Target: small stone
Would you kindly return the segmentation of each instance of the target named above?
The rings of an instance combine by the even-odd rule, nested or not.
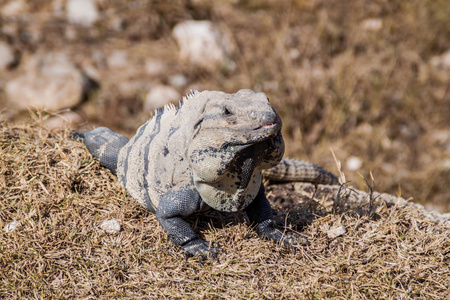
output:
[[[292,49],[290,50],[289,51],[289,55],[291,59],[295,59],[299,58],[301,54],[299,50],[297,49]]]
[[[82,101],[83,96],[89,87],[86,83],[87,79],[68,58],[65,54],[59,53],[49,53],[47,54],[38,54],[32,57],[25,65],[25,70],[24,74],[6,83],[5,92],[10,104],[17,109],[21,110],[30,108],[45,109],[52,111],[58,111],[62,109],[73,107]]]
[[[71,128],[81,123],[84,120],[77,113],[69,111],[50,118],[49,119],[45,121],[44,126],[49,129],[52,130]]]
[[[23,0],[12,0],[7,3],[1,8],[0,14],[6,17],[13,17],[24,13],[28,10],[28,6],[26,2]]]
[[[349,158],[346,163],[347,169],[353,171],[360,169],[362,165],[362,160],[360,158],[353,156]]]
[[[101,229],[105,231],[107,233],[111,234],[120,232],[121,228],[121,224],[118,220],[114,219],[110,220],[107,220],[103,221],[101,225],[100,224]]]
[[[20,31],[19,27],[17,23],[12,23],[8,24],[2,24],[1,28],[0,29],[2,33],[6,35],[15,36],[19,35],[19,31]]]
[[[375,18],[370,18],[363,21],[362,20],[361,27],[364,29],[368,31],[378,31],[382,28],[383,24],[383,22],[381,19]]]
[[[174,28],[172,32],[179,46],[179,55],[182,60],[186,60],[194,64],[210,70],[215,70],[219,65],[224,66],[235,66],[231,62],[231,55],[233,46],[229,37],[212,23],[208,21],[194,21],[190,20],[177,24]]]
[[[145,72],[149,75],[155,76],[158,75],[162,74],[165,71],[166,67],[165,63],[159,60],[155,59],[147,59],[145,63]]]
[[[437,68],[446,69],[450,68],[450,50],[448,50],[448,51],[440,55],[434,56],[430,59],[430,63],[433,67]]]
[[[4,229],[6,233],[11,232],[17,229],[19,225],[20,224],[16,221],[12,221],[12,222],[6,225]]]
[[[339,227],[334,227],[328,230],[327,235],[330,239],[333,239],[338,237],[341,236],[347,232],[346,228],[343,226],[337,226]]]
[[[0,70],[4,70],[6,69],[15,63],[16,59],[15,53],[14,52],[10,45],[1,41],[0,42]]]
[[[155,109],[163,106],[170,103],[181,99],[181,95],[179,94],[177,90],[169,86],[158,85],[152,88],[148,93],[145,100],[144,107],[145,111],[151,111]]]
[[[181,88],[187,85],[188,81],[188,79],[182,74],[175,74],[177,75],[170,76],[168,81],[170,85],[179,88]]]
[[[450,159],[444,159],[442,166],[444,170],[450,170]]]
[[[73,23],[88,27],[97,21],[99,17],[99,14],[94,0],[68,0],[66,4],[66,14],[69,21]]]
[[[126,51],[120,50],[115,50],[107,59],[107,63],[110,68],[124,68],[128,66],[128,56]]]

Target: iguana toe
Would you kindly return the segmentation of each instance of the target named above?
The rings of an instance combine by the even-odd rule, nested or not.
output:
[[[201,239],[197,239],[190,241],[181,247],[185,253],[185,257],[187,258],[195,256],[198,256],[199,262],[201,265],[204,258],[214,258],[217,262],[218,258],[217,255],[220,249],[217,243],[212,242],[208,242]]]

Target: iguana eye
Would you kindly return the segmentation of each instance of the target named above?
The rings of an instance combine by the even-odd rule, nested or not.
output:
[[[223,114],[228,116],[232,115],[232,112],[226,107],[224,107]]]

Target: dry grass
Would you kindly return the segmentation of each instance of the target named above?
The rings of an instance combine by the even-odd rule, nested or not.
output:
[[[342,196],[338,203],[333,202],[336,189],[319,189],[311,200],[315,187],[305,184],[271,185],[268,189],[269,198],[274,202],[277,224],[309,240],[309,246],[298,246],[295,252],[280,248],[272,243],[260,240],[238,215],[213,213],[191,219],[196,229],[208,239],[218,242],[221,246],[220,262],[208,261],[202,266],[194,259],[185,260],[179,249],[170,243],[153,215],[143,209],[125,193],[114,177],[93,160],[82,145],[67,138],[67,132],[49,132],[37,126],[2,124],[0,128],[0,273],[0,298],[141,298],[171,299],[175,298],[282,299],[326,299],[409,299],[449,299],[448,289],[450,278],[450,225],[448,217],[427,214],[420,208],[390,196],[374,194],[376,206],[369,208],[365,193]],[[99,228],[100,223],[108,219],[119,219],[123,229],[117,234],[107,234]],[[21,225],[14,231],[6,233],[4,227],[12,221],[18,221]],[[329,235],[342,225],[347,232],[334,238]]]

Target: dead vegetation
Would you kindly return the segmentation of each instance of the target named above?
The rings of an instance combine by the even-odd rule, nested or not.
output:
[[[208,261],[201,266],[195,259],[185,260],[179,249],[170,243],[153,215],[142,208],[123,191],[115,177],[93,160],[82,144],[69,140],[66,132],[50,132],[37,126],[1,124],[0,129],[0,268],[0,298],[78,298],[83,299],[106,298],[147,298],[170,299],[178,298],[277,299],[377,299],[447,299],[450,276],[450,228],[448,216],[429,215],[420,208],[388,195],[374,195],[375,208],[369,211],[367,194],[362,192],[341,197],[338,204],[334,201],[336,189],[320,188],[314,192],[314,185],[302,184],[271,185],[268,189],[269,198],[273,202],[278,226],[309,240],[309,246],[297,246],[295,251],[285,250],[270,242],[260,240],[245,223],[242,215],[212,213],[192,218],[195,228],[209,240],[218,242],[221,247],[220,262]],[[107,234],[100,228],[101,221],[115,219],[121,221],[122,229],[118,234]],[[16,220],[19,225],[15,230],[6,233],[5,226]]]

